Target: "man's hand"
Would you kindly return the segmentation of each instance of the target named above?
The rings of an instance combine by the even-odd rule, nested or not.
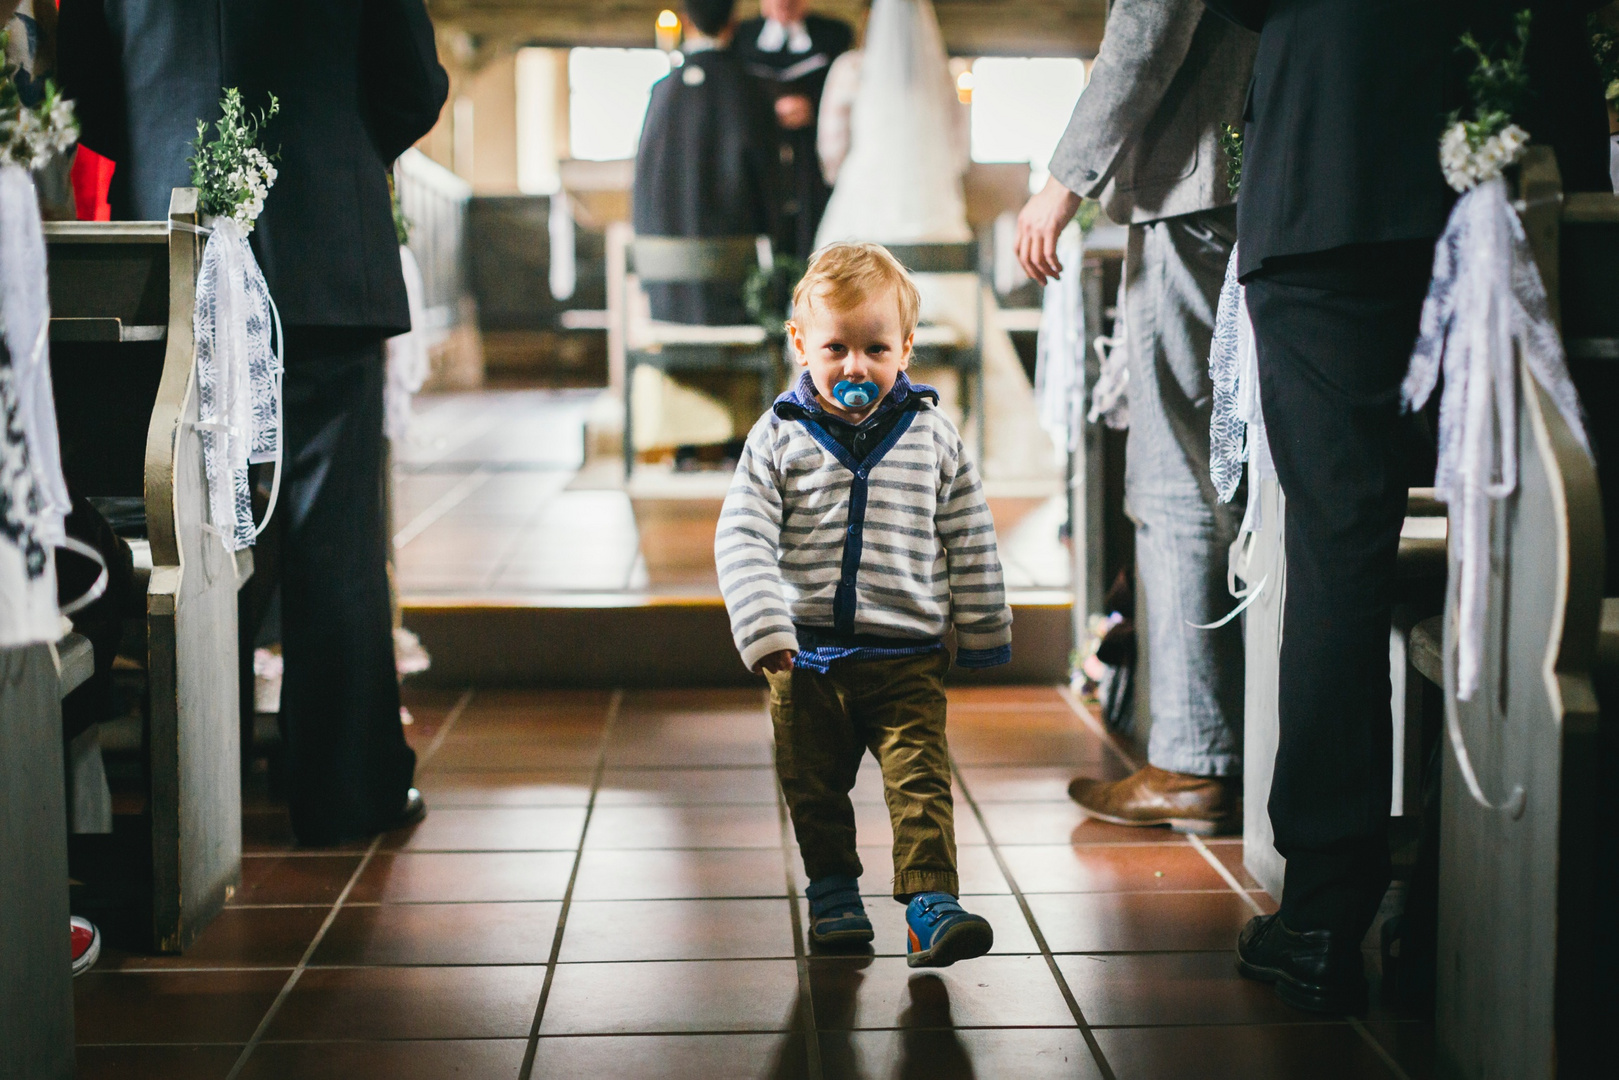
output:
[[[765,673],[778,674],[792,670],[794,663],[795,651],[783,649],[767,655],[758,662],[754,669],[755,673]]]
[[[1052,176],[1040,192],[1031,198],[1018,216],[1015,253],[1020,265],[1028,276],[1042,284],[1060,278],[1063,268],[1057,258],[1056,249],[1058,235],[1078,211],[1082,200]]]
[[[814,120],[813,107],[809,97],[800,94],[782,96],[775,101],[775,110],[778,121],[782,127],[788,130],[800,130],[809,126]]]

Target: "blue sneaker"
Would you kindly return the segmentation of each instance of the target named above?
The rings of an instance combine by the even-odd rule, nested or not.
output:
[[[872,942],[874,934],[859,892],[857,879],[845,876],[830,876],[810,883],[805,891],[809,901],[810,915],[809,937],[812,944],[833,947],[857,945]]]
[[[945,892],[927,892],[913,895],[907,906],[908,944],[907,962],[910,967],[947,967],[958,961],[984,955],[992,948],[994,937],[992,927],[983,917],[966,912],[955,897]]]

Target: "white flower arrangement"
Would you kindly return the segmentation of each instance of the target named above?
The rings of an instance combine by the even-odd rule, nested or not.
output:
[[[1529,133],[1512,121],[1512,115],[1527,94],[1529,82],[1525,58],[1532,14],[1526,9],[1515,16],[1515,41],[1500,59],[1493,58],[1471,34],[1463,34],[1460,48],[1474,55],[1475,68],[1466,80],[1474,108],[1474,119],[1463,120],[1459,113],[1453,114],[1440,142],[1440,164],[1445,180],[1454,190],[1464,193],[1501,175],[1505,169],[1521,159],[1530,141]]]
[[[0,71],[0,163],[19,165],[31,171],[43,168],[55,157],[71,148],[78,139],[78,127],[72,102],[64,98],[52,83],[46,81],[42,100],[34,107],[23,104],[14,79],[15,68],[9,66]],[[0,31],[0,56],[4,53],[10,33]]]
[[[251,232],[263,209],[265,200],[279,173],[271,157],[258,144],[260,129],[279,112],[279,103],[273,94],[269,96],[269,107],[256,115],[247,114],[238,88],[228,88],[221,102],[221,118],[215,126],[216,138],[205,142],[208,130],[206,121],[199,120],[193,155],[189,160],[193,185],[198,189],[201,208],[205,214],[233,219],[246,232]]]
[[[1510,123],[1492,135],[1469,129],[1475,126],[1464,122],[1457,122],[1446,129],[1441,139],[1440,162],[1447,183],[1457,192],[1465,192],[1482,183],[1502,175],[1504,169],[1521,159],[1530,141],[1529,133],[1516,124]]]

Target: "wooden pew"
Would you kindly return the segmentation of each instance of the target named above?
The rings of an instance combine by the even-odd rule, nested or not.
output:
[[[72,633],[59,644],[0,649],[0,791],[0,926],[5,934],[4,962],[0,964],[0,1080],[70,1080],[75,1075],[73,990],[67,945],[69,910],[66,815],[60,699],[88,679],[94,667],[89,641]]]
[[[144,513],[151,568],[145,579],[144,665],[148,682],[144,761],[148,787],[143,819],[150,836],[150,930],[152,947],[168,953],[185,950],[223,905],[239,882],[241,850],[236,591],[253,567],[249,551],[233,555],[203,529],[208,504],[199,436],[193,328],[195,286],[203,244],[194,189],[176,189],[167,222],[47,223],[45,229],[50,280],[52,367],[64,462],[70,488],[83,495],[137,500]]]
[[[1441,1076],[1539,1078],[1607,1075],[1614,1061],[1600,997],[1612,974],[1597,962],[1598,931],[1614,914],[1599,908],[1597,881],[1603,810],[1602,741],[1614,722],[1599,709],[1592,675],[1612,679],[1619,656],[1619,608],[1602,602],[1605,556],[1603,509],[1597,475],[1552,402],[1520,366],[1519,490],[1494,508],[1487,629],[1479,688],[1468,702],[1455,701],[1455,590],[1448,596],[1444,620],[1418,627],[1414,652],[1442,660],[1447,722],[1454,722],[1484,800],[1472,793],[1454,749],[1446,754],[1442,782],[1436,1029]],[[1579,383],[1580,361],[1619,358],[1619,197],[1564,194],[1550,151],[1534,148],[1522,167],[1519,209]],[[1612,402],[1587,398],[1585,406],[1599,427]]]

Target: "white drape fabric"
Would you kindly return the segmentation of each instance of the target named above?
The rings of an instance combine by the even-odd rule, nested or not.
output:
[[[816,238],[817,247],[835,241],[855,240],[881,243],[952,242],[970,240],[962,184],[963,158],[955,112],[959,109],[935,12],[929,0],[875,0],[869,20],[858,93],[850,115],[850,144]]]
[[[430,361],[424,330],[425,323],[424,284],[419,265],[410,247],[401,245],[400,254],[412,329],[387,340],[387,376],[385,386],[385,434],[390,441],[397,442],[407,438],[412,418],[412,398],[423,386],[430,372]]]
[[[0,328],[8,354],[0,364],[0,648],[58,641],[62,634],[54,569],[54,548],[66,542],[64,523],[70,505],[61,465],[48,355],[49,312],[44,241],[35,190],[29,174],[18,165],[0,167]]]
[[[1406,406],[1414,411],[1426,404],[1443,370],[1436,495],[1450,505],[1452,562],[1458,576],[1457,697],[1468,701],[1479,684],[1490,567],[1491,504],[1511,496],[1517,485],[1518,356],[1553,402],[1580,446],[1591,452],[1578,399],[1567,370],[1561,338],[1551,318],[1545,290],[1521,223],[1509,202],[1505,181],[1497,176],[1461,196],[1436,249],[1432,283],[1422,311],[1420,336],[1401,392]]]
[[[218,535],[228,551],[251,546],[272,516],[281,473],[282,364],[279,319],[264,279],[241,226],[231,219],[221,217],[213,226],[204,251],[197,286],[194,320],[199,421],[209,495],[209,530]],[[275,461],[275,488],[263,523],[254,527],[249,489],[248,465]]]
[[[1045,285],[1036,348],[1035,393],[1040,425],[1048,432],[1055,445],[1071,452],[1081,445],[1085,420],[1085,362],[1087,343],[1082,282],[1084,243],[1078,224],[1070,223],[1058,237],[1057,258],[1068,271],[1060,278]]]

